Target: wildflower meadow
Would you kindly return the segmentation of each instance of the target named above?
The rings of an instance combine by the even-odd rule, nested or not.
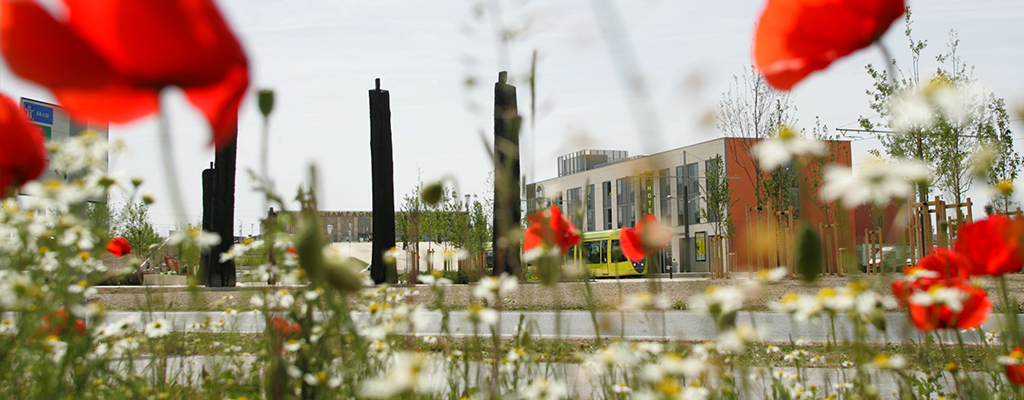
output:
[[[480,272],[466,285],[436,270],[401,277],[397,283],[375,283],[366,265],[329,244],[318,219],[317,168],[310,166],[306,183],[293,192],[278,191],[263,171],[250,173],[256,193],[280,214],[265,221],[260,238],[241,240],[216,257],[221,260],[255,259],[240,283],[252,285],[245,298],[192,312],[166,313],[161,292],[145,288],[137,311],[112,311],[96,300],[100,290],[139,270],[143,252],[90,216],[89,199],[127,194],[129,202],[152,202],[137,190],[144,182],[108,170],[108,163],[131,149],[93,133],[47,143],[14,101],[3,94],[0,105],[0,399],[807,399],[1024,399],[1024,331],[1012,279],[1024,266],[1024,218],[994,212],[957,227],[955,240],[912,263],[876,275],[860,272],[852,255],[839,259],[843,273],[829,286],[769,297],[773,287],[809,285],[822,267],[821,239],[809,233],[794,242],[795,265],[736,273],[681,301],[670,301],[658,277],[632,280],[648,286],[642,292],[622,294],[626,279],[595,280],[585,263],[572,255],[582,236],[569,211],[554,204],[526,217],[521,227],[496,234],[522,242],[523,272],[490,274],[478,254],[453,250],[449,257]],[[69,19],[58,18],[34,0],[0,0],[0,49],[9,68],[21,78],[46,88],[73,115],[124,123],[162,111],[160,91],[178,87],[209,123],[211,147],[231,145],[242,99],[249,94],[250,67],[244,49],[211,0],[116,1],[63,1]],[[786,91],[849,54],[874,45],[907,10],[903,0],[768,0],[756,25],[752,66],[774,90]],[[844,207],[898,208],[933,176],[920,160],[878,157],[859,166],[826,165],[815,195]],[[782,126],[774,135],[759,142],[751,151],[765,171],[792,164],[800,169],[827,152],[823,142]],[[618,231],[622,255],[631,262],[649,260],[672,240],[672,232],[650,213]],[[903,115],[910,127],[950,118],[941,104],[945,85],[905,94],[928,109]],[[227,239],[190,224],[186,223],[167,238],[166,245],[207,251]],[[550,295],[555,306],[540,310],[518,308],[514,300],[529,284],[534,295]],[[273,91],[257,92],[263,118],[273,115]],[[187,291],[195,297],[216,292],[191,275]],[[595,285],[618,288],[616,300],[595,296]],[[164,121],[155,135],[169,144],[174,136]],[[686,339],[669,334],[684,327],[704,336]],[[46,168],[68,179],[39,180]],[[395,269],[397,248],[381,257]],[[173,154],[163,159],[166,172],[173,175]],[[568,285],[578,296],[570,302],[563,296]],[[991,190],[1013,191],[1006,183]]]

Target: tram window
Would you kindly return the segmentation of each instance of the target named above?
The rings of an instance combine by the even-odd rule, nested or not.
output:
[[[586,247],[587,259],[588,263],[593,264],[598,264],[606,262],[604,253],[605,253],[603,245],[607,242],[601,241],[595,241],[593,242],[587,242]]]
[[[612,240],[612,247],[611,251],[612,255],[612,262],[616,263],[619,262],[623,262],[627,261],[626,257],[623,254],[618,240]]]

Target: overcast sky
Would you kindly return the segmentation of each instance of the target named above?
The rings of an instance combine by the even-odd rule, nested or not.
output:
[[[752,31],[763,1],[634,0],[630,1],[499,1],[478,3],[464,0],[408,1],[308,1],[228,0],[217,2],[247,51],[251,66],[253,89],[273,88],[277,101],[271,124],[270,171],[280,193],[291,199],[313,162],[320,170],[320,203],[323,210],[371,210],[368,93],[377,77],[390,92],[395,166],[396,208],[418,182],[453,176],[461,193],[484,194],[492,166],[483,144],[492,137],[493,84],[499,70],[510,70],[510,82],[518,87],[518,105],[526,120],[522,146],[523,170],[529,182],[556,176],[556,156],[584,148],[628,150],[631,155],[651,153],[720,137],[709,117],[733,78],[749,65]],[[944,51],[951,28],[960,34],[959,56],[974,69],[975,78],[1014,108],[1024,105],[1024,29],[1024,2],[1017,0],[934,0],[914,2],[914,38],[928,41],[921,71],[935,70],[934,56]],[[858,115],[872,116],[865,91],[872,83],[863,66],[884,60],[876,48],[867,48],[806,79],[791,92],[800,128],[811,128],[817,115],[830,128],[856,128]],[[179,93],[172,90],[165,97],[175,142],[174,152],[191,223],[201,220],[201,172],[213,159],[207,125]],[[142,191],[159,199],[150,212],[161,233],[175,225],[160,162],[155,117],[110,127],[111,137],[125,139],[132,153],[111,164],[111,169],[147,179]],[[253,93],[243,104],[240,119],[235,231],[248,235],[264,214],[262,199],[252,192],[247,170],[258,169],[260,121]],[[0,89],[9,96],[54,101],[49,92],[19,80],[5,66],[0,69]],[[891,28],[883,40],[898,60],[909,60],[902,20]],[[626,90],[623,68],[640,71],[648,95],[639,99]],[[533,51],[537,51],[536,118],[530,116],[531,95],[527,80]],[[854,141],[854,164],[866,151],[879,145],[875,140]],[[640,125],[630,106],[652,104],[642,119],[654,124]],[[515,36],[504,44],[498,38],[502,27]],[[1018,119],[1011,127],[1021,138],[1024,127]]]

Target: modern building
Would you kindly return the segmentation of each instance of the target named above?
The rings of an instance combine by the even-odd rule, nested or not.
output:
[[[372,239],[372,212],[368,211],[321,211],[320,216],[323,226],[323,230],[327,235],[331,242],[370,242]]]
[[[748,243],[751,219],[758,213],[756,161],[750,155],[750,148],[759,140],[738,138],[720,138],[701,143],[644,156],[628,157],[624,151],[582,150],[559,158],[559,177],[526,184],[525,200],[527,212],[531,213],[553,204],[560,206],[578,228],[584,232],[607,230],[634,226],[642,215],[653,214],[674,232],[672,242],[657,255],[664,271],[687,272],[708,272],[710,260],[718,255],[728,260],[728,253],[735,253],[733,270],[748,270],[752,260],[748,255],[752,244]],[[836,213],[844,214],[838,220],[853,221],[852,213],[831,206],[828,217],[815,190],[800,190],[800,185],[807,187],[809,182],[820,182],[820,173],[814,177],[806,171],[801,172],[790,191],[788,204],[793,206],[793,219],[810,223],[815,229],[823,222],[836,220]],[[709,254],[709,242],[729,234],[724,217],[705,212],[706,200],[707,171],[720,163],[724,163],[726,181],[732,190],[734,202],[728,208],[734,229],[720,255]],[[835,163],[851,165],[850,141],[830,141],[829,156]],[[606,155],[608,160],[594,161],[587,156]],[[762,207],[762,215],[767,214],[768,207]]]
[[[64,142],[87,131],[91,131],[98,135],[104,140],[108,140],[109,124],[105,122],[84,121],[71,118],[67,110],[58,105],[22,97],[19,102],[22,111],[26,113],[28,119],[42,131],[45,141]],[[39,181],[54,179],[69,181],[75,179],[75,176],[67,176],[58,173],[48,165]],[[87,199],[91,202],[106,202],[105,198],[101,196]]]

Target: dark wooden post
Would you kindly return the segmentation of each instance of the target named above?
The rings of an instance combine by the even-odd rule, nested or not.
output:
[[[219,258],[221,254],[229,250],[233,243],[234,202],[237,147],[237,139],[233,139],[231,143],[224,146],[216,153],[213,174],[215,178],[214,195],[212,200],[211,231],[220,235],[221,243],[213,247],[210,261],[211,265],[206,275],[206,287],[233,287],[236,283],[234,259],[220,262]]]
[[[501,71],[495,85],[494,116],[495,183],[494,194],[493,237],[492,247],[494,254],[494,267],[491,274],[496,275],[506,272],[517,276],[520,270],[520,245],[516,235],[509,235],[510,230],[518,228],[521,220],[520,199],[520,186],[519,129],[521,121],[517,113],[516,87],[507,84],[507,71]]]
[[[214,164],[212,161],[209,168],[202,171],[202,192],[203,200],[202,229],[205,231],[213,232],[213,225],[212,220],[214,212],[213,209],[214,189],[216,186],[214,170]],[[213,248],[201,249],[200,267],[202,282],[206,282],[206,277],[213,266],[218,263],[218,259],[213,257]]]
[[[383,254],[395,246],[394,170],[389,92],[380,88],[380,81],[378,77],[375,81],[375,89],[369,90],[371,167],[372,179],[372,238],[371,276],[375,283],[397,283],[397,266],[385,264]]]

